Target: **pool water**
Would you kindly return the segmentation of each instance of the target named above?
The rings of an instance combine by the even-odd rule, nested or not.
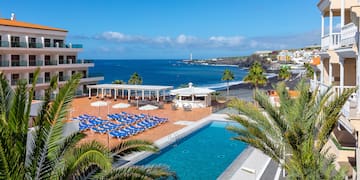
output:
[[[207,179],[205,180],[215,179],[222,174],[222,173],[233,161],[247,146],[245,143],[239,141],[231,140],[236,134],[232,133],[224,128],[228,125],[236,125],[235,123],[231,123],[218,121],[215,121],[175,143],[165,148],[159,153],[153,155],[137,163],[137,165],[150,165],[159,164],[169,166],[171,171],[175,171],[178,177],[183,180],[192,180]]]

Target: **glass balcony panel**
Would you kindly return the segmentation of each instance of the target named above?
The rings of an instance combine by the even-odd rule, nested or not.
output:
[[[9,47],[9,42],[7,41],[0,41],[0,47]]]

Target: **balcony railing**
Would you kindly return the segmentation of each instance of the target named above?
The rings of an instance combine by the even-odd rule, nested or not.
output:
[[[105,76],[101,73],[89,73],[87,77],[82,77],[85,78],[97,77],[101,77]]]
[[[324,35],[326,36],[322,37],[321,42],[321,47],[323,50],[339,48],[341,46],[340,42],[341,38],[341,34],[339,33],[334,33],[330,36],[331,35]]]
[[[85,60],[78,60],[77,59],[76,64],[85,64],[94,63],[94,61],[93,60],[89,60],[83,59]]]
[[[70,44],[58,43],[60,44],[54,43],[56,44],[52,43],[34,43],[28,42],[30,43],[22,42],[14,42],[4,41],[0,41],[0,47],[6,47],[23,48],[72,48],[74,49],[83,48],[83,45],[81,44],[74,44],[68,43]]]
[[[11,65],[12,67],[23,66],[27,66],[27,62],[25,60],[22,60],[18,61],[11,61]]]
[[[43,84],[44,82],[44,78],[38,77],[37,82],[36,80],[36,84]],[[29,78],[29,84],[32,84],[33,82],[33,78]]]
[[[7,41],[0,41],[0,47],[9,47],[9,42]]]
[[[27,46],[26,42],[11,42],[11,47],[17,47],[22,48],[26,48]]]
[[[1,61],[0,62],[0,67],[9,67],[9,61],[3,60]]]
[[[28,46],[30,48],[43,48],[43,44],[41,43],[29,43]]]
[[[329,88],[329,86],[325,84],[320,82],[321,81],[310,80],[310,87],[312,91],[317,90],[322,94],[324,94]]]
[[[45,66],[52,65],[57,65],[57,61],[55,60],[51,60],[49,61],[45,61],[44,65],[45,63]]]
[[[341,35],[341,46],[344,47],[351,46],[356,43],[356,39],[355,39],[357,31],[357,28],[355,24],[353,23],[348,23],[350,24],[346,24],[343,28],[342,26]]]
[[[48,83],[52,80],[51,79],[50,77],[45,77],[45,81],[43,82]]]
[[[20,80],[18,79],[12,79],[11,81],[11,85],[14,85],[12,86],[17,85],[17,82]]]
[[[56,43],[45,43],[45,48],[83,48],[83,45],[81,44],[74,44],[68,43],[70,44]]]
[[[32,61],[29,61],[29,66],[43,66],[43,61],[41,60],[36,60],[34,63],[34,61],[30,62]]]
[[[70,76],[59,76],[59,81],[66,81],[70,79]]]

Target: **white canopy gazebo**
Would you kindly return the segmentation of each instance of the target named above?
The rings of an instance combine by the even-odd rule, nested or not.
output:
[[[171,95],[176,95],[178,99],[175,99],[175,103],[180,107],[191,105],[192,108],[199,108],[206,107],[211,105],[211,93],[216,91],[206,88],[193,87],[191,82],[190,84],[189,82],[189,87],[172,90],[170,92]]]
[[[153,93],[156,95],[156,100],[159,101],[160,96],[160,92],[161,92],[165,99],[165,91],[172,89],[173,89],[173,86],[166,86],[146,85],[140,85],[120,84],[100,84],[96,85],[88,85],[87,87],[89,90],[89,98],[91,98],[91,91],[92,89],[96,89],[97,97],[99,97],[99,89],[100,91],[102,100],[104,97],[104,92],[105,94],[107,93],[103,91],[112,90],[114,90],[114,99],[115,101],[119,95],[120,97],[120,91],[121,93],[121,97],[125,98],[124,97],[125,95],[125,91],[127,91],[127,96],[129,101],[130,100],[131,92],[136,92],[136,93],[140,91],[141,93],[138,97],[144,100],[145,96],[145,90],[146,92],[147,90],[149,98]]]

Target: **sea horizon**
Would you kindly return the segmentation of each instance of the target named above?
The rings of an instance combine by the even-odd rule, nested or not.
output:
[[[166,85],[173,86],[176,88],[187,84],[191,82],[196,86],[210,88],[216,90],[225,89],[227,85],[227,81],[221,81],[223,71],[226,69],[230,69],[235,74],[235,79],[229,83],[230,85],[241,84],[243,77],[247,74],[248,70],[231,65],[224,65],[218,66],[194,64],[185,64],[181,59],[112,59],[94,59],[95,67],[90,68],[89,72],[96,74],[102,73],[105,79],[99,83],[111,83],[115,80],[123,80],[125,83],[135,71],[143,78],[143,84],[152,85]]]

